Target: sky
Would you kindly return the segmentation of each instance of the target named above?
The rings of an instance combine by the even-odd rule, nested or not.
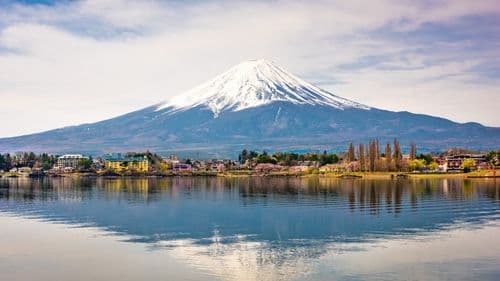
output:
[[[490,126],[500,127],[500,1],[441,0],[407,1],[403,0],[359,1],[197,1],[153,1],[94,0],[84,1],[0,1],[0,137],[16,136],[66,126],[99,121],[161,102],[180,94],[245,60],[263,58],[271,61],[302,78],[335,94],[374,107],[397,111],[407,111],[445,117],[458,122],[477,122]]]

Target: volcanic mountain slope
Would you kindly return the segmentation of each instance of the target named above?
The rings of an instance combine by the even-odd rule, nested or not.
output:
[[[266,60],[253,60],[244,62],[198,87],[164,102],[111,119],[95,123],[63,128],[30,135],[0,139],[0,151],[89,152],[95,153],[138,150],[200,152],[205,155],[233,156],[244,147],[262,149],[322,149],[342,145],[347,141],[365,141],[371,138],[390,139],[397,137],[403,142],[414,141],[433,150],[453,146],[465,146],[475,148],[491,148],[500,145],[500,128],[486,127],[476,123],[459,124],[443,118],[405,112],[393,112],[370,107],[335,95],[308,83]]]
[[[240,64],[213,79],[199,86],[160,105],[157,109],[158,111],[167,109],[169,113],[188,110],[200,106],[210,109],[214,113],[214,117],[225,111],[239,111],[266,105],[276,102],[285,102],[296,105],[327,106],[338,109],[352,108],[369,109],[369,107],[332,94],[317,87],[287,72],[281,68],[265,60],[251,60]]]

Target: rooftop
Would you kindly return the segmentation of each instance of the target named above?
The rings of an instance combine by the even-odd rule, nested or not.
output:
[[[77,158],[75,159],[82,158],[89,158],[80,154],[66,154],[61,156],[60,155],[59,159],[73,159]]]
[[[109,161],[118,161],[123,162],[121,161],[132,162],[137,162],[147,160],[147,157],[145,156],[124,157],[120,154],[110,154],[112,155],[107,155],[103,157],[104,160]]]

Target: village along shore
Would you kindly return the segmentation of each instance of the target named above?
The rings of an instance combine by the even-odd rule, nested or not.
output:
[[[288,152],[259,152],[245,149],[238,155],[238,159],[181,159],[175,155],[163,156],[148,151],[143,153],[131,152],[123,154],[117,153],[106,154],[100,157],[93,157],[80,154],[53,155],[45,153],[39,154],[31,153],[0,154],[0,177],[164,177],[181,176],[238,177],[261,176],[292,177],[328,177],[351,178],[384,179],[414,177],[433,177],[494,178],[500,176],[500,150],[482,151],[454,148],[438,153],[417,153],[417,146],[412,142],[404,154],[397,139],[392,142],[387,142],[381,150],[378,140],[372,140],[366,145],[349,143],[347,151],[338,154],[326,151],[302,153]]]

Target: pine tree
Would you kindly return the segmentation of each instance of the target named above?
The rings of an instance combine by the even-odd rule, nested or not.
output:
[[[247,150],[248,149],[243,149],[238,158],[240,163],[243,164],[245,163],[249,156],[249,154]]]
[[[4,170],[5,172],[7,165],[5,159],[5,158],[1,153],[0,155],[0,170]]]
[[[6,153],[4,157],[5,159],[5,170],[7,171],[11,169],[12,167],[13,169],[13,161],[11,156],[8,152],[7,155]]]

